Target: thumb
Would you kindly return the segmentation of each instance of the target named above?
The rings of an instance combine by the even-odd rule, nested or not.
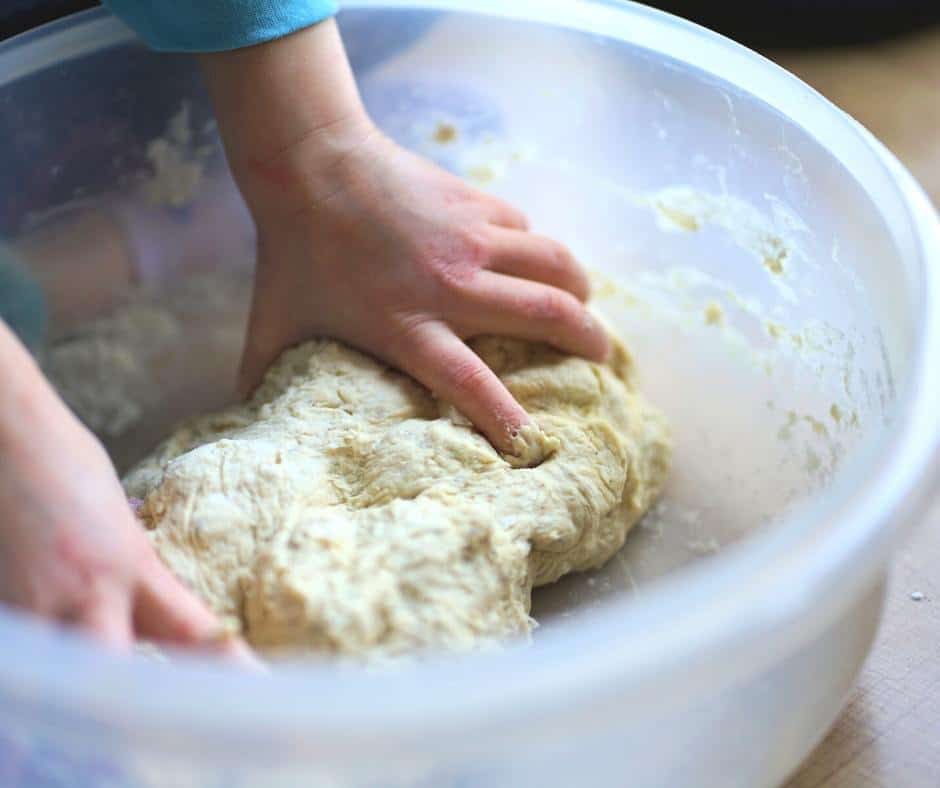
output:
[[[267,370],[285,348],[303,337],[298,337],[292,341],[286,330],[287,322],[283,311],[279,305],[281,300],[277,291],[277,282],[274,281],[270,263],[266,261],[259,245],[259,258],[255,278],[252,300],[237,383],[238,394],[243,398],[248,398],[260,384]]]

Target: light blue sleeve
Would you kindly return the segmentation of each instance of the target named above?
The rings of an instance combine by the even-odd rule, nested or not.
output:
[[[276,39],[317,23],[334,15],[337,10],[336,0],[102,0],[103,4],[137,32],[152,48],[162,51],[191,52],[211,52],[235,49]]]

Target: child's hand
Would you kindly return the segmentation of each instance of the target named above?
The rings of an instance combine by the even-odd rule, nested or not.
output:
[[[158,559],[140,524],[136,522],[104,449],[59,400],[6,327],[0,321],[0,363],[4,376],[0,403],[0,600],[26,609],[34,613],[82,628],[115,646],[127,647],[138,637],[212,649],[220,625],[211,612],[182,585]],[[223,648],[233,654],[245,647],[233,642]]]
[[[584,308],[589,282],[572,257],[559,243],[527,232],[525,218],[513,208],[466,185],[463,181],[406,152],[374,131],[330,171],[331,186],[310,185],[324,190],[294,205],[285,200],[282,210],[259,215],[259,267],[242,373],[244,392],[251,391],[282,349],[314,335],[329,335],[371,352],[412,375],[471,419],[499,448],[508,448],[509,432],[528,422],[527,416],[498,379],[462,340],[482,334],[497,334],[545,341],[572,353],[602,360],[608,349],[606,333]]]
[[[509,451],[513,433],[529,419],[501,382],[462,340],[483,334],[497,334],[548,342],[563,350],[599,360],[609,351],[607,333],[587,312],[588,280],[569,252],[557,242],[528,232],[526,218],[512,207],[398,147],[372,125],[361,106],[332,21],[274,43],[206,58],[207,71],[232,168],[258,225],[259,266],[241,379],[243,393],[251,390],[283,348],[318,334],[337,337],[404,369],[470,418],[500,450]]]

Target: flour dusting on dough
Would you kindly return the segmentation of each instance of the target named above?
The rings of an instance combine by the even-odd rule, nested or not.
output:
[[[268,651],[291,650],[339,654],[398,654],[424,648],[467,649],[531,631],[530,590],[567,574],[600,566],[620,548],[627,533],[660,493],[670,462],[670,438],[664,419],[637,391],[631,357],[618,343],[609,363],[597,364],[519,341],[483,337],[472,346],[496,372],[539,426],[520,438],[541,453],[536,467],[513,467],[484,438],[412,380],[347,347],[328,341],[311,341],[282,355],[250,402],[184,426],[124,480],[128,493],[145,501],[140,510],[158,553],[224,619],[235,622],[251,645]]]

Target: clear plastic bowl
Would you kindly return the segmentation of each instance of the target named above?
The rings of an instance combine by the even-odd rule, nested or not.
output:
[[[608,567],[536,593],[534,642],[495,653],[441,657],[388,673],[322,663],[288,664],[262,677],[182,654],[167,662],[110,655],[84,639],[5,610],[0,616],[0,765],[13,785],[567,786],[577,784],[652,786],[771,786],[793,770],[835,717],[875,634],[891,552],[928,503],[940,434],[940,233],[936,213],[908,173],[861,127],[795,78],[748,50],[668,15],[622,2],[375,2],[347,2],[341,23],[368,107],[390,135],[526,208],[536,227],[566,241],[597,274],[597,305],[633,347],[646,392],[666,410],[676,430],[676,467],[665,497]],[[242,331],[251,265],[252,228],[227,175],[193,60],[147,52],[115,19],[94,10],[0,45],[0,233],[46,294],[49,324],[39,355],[70,403],[98,431],[120,466],[128,465],[181,416],[226,402]]]

